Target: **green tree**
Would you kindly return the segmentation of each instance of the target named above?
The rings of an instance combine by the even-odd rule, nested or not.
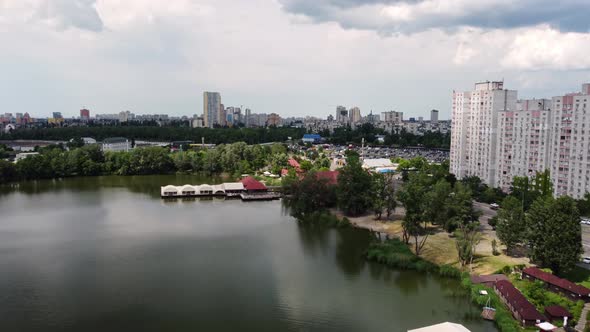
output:
[[[324,211],[328,208],[335,207],[337,198],[336,197],[335,186],[331,185],[324,179],[318,179],[317,174],[313,171],[309,171],[303,179],[299,180],[294,172],[287,176],[283,185],[284,191],[290,194],[284,200],[285,204],[289,209],[292,216],[300,220],[304,220],[307,216],[315,213]]]
[[[2,183],[6,183],[17,180],[17,173],[15,165],[11,162],[4,160],[0,160],[0,184]]]
[[[581,239],[581,227],[579,221],[579,214],[575,202],[572,198],[565,196],[560,197],[556,199],[551,196],[541,197],[534,202],[526,215],[527,239],[530,249],[529,255],[533,261],[537,262],[542,266],[550,268],[555,274],[560,275],[571,270],[579,260],[580,255],[583,253]]]
[[[403,205],[406,211],[402,224],[403,233],[402,233],[404,242],[410,244],[410,238],[414,238],[415,252],[419,255],[426,242],[428,237],[427,220],[425,216],[425,203],[424,198],[429,189],[429,178],[427,174],[423,172],[419,172],[410,175],[407,182],[404,184],[398,193],[398,198]]]
[[[367,171],[363,169],[358,154],[352,153],[347,156],[347,163],[340,171],[338,178],[338,205],[346,213],[352,215],[359,215],[368,211],[372,206],[372,199],[370,191],[372,181],[371,176]]]
[[[461,266],[464,267],[469,264],[470,265],[472,264],[477,244],[481,241],[481,233],[477,230],[478,223],[470,223],[468,224],[459,224],[459,228],[455,232],[456,242],[456,247],[458,252],[458,256]]]
[[[382,216],[385,207],[386,191],[385,177],[381,173],[377,173],[373,175],[372,187],[373,205],[373,209],[376,219],[380,220]]]
[[[526,232],[525,216],[521,202],[516,198],[512,196],[508,196],[503,201],[497,215],[496,230],[497,235],[500,240],[507,248],[507,253],[510,254],[515,247],[525,238]]]
[[[444,180],[438,180],[432,188],[432,189],[426,192],[423,199],[426,201],[424,214],[426,219],[436,225],[440,225],[444,226],[448,220],[448,216],[447,205],[449,200],[449,196],[452,191],[451,184]]]
[[[579,211],[580,215],[588,217],[589,215],[590,217],[590,192],[586,192],[583,198],[576,201],[577,207]]]

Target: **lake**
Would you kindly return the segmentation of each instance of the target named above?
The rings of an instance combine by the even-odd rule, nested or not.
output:
[[[447,321],[460,322],[475,332],[496,331],[492,324],[479,319],[480,309],[456,293],[460,288],[457,281],[405,271],[397,271],[363,260],[362,255],[372,237],[368,232],[356,229],[333,229],[300,225],[285,213],[279,201],[246,203],[239,200],[207,199],[183,199],[168,201],[159,198],[160,185],[193,183],[218,183],[222,180],[190,176],[148,176],[144,177],[98,177],[24,183],[17,186],[0,188],[0,331],[401,331]]]

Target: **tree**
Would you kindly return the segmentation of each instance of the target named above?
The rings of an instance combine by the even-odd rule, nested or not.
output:
[[[286,206],[289,208],[292,216],[300,220],[304,220],[308,215],[325,210],[336,205],[336,199],[335,186],[331,185],[324,179],[318,179],[317,174],[313,171],[308,172],[304,178],[299,181],[294,171],[290,171],[291,174],[286,177],[287,181],[283,185],[285,192],[289,194],[285,201]]]
[[[508,254],[523,240],[526,234],[526,226],[523,208],[521,202],[516,198],[512,196],[508,196],[503,201],[497,215],[496,232],[498,237],[503,244],[506,245]]]
[[[385,195],[386,197],[385,188],[386,188],[385,183],[385,179],[382,173],[377,173],[373,175],[372,191],[373,201],[373,209],[375,214],[375,218],[380,221],[383,211],[385,207]]]
[[[7,161],[3,160],[0,160],[0,184],[9,182],[17,180],[17,174],[15,166],[12,162]]]
[[[581,227],[579,221],[579,214],[575,202],[572,198],[565,196],[560,197],[556,199],[551,196],[541,197],[533,202],[526,216],[527,235],[527,239],[530,250],[529,254],[531,259],[542,266],[550,268],[555,274],[560,275],[569,271],[574,267],[583,251],[581,241]]]
[[[477,244],[481,241],[481,233],[477,230],[478,223],[470,223],[468,224],[459,224],[459,228],[455,231],[456,241],[456,247],[458,252],[458,256],[460,263],[462,267],[466,266],[467,264],[471,265],[474,257]]]
[[[586,217],[590,215],[590,192],[586,192],[583,198],[576,201],[577,207],[579,211],[580,215],[585,216],[587,216]]]
[[[388,173],[384,175],[385,183],[385,197],[384,199],[387,219],[390,219],[391,215],[395,210],[397,206],[397,200],[395,188],[395,183],[393,174]]]
[[[479,212],[475,211],[473,207],[472,194],[470,188],[461,183],[457,183],[454,188],[452,193],[450,193],[446,202],[446,220],[444,226],[445,230],[450,233],[454,232],[458,228],[460,228],[466,225],[469,225],[477,221],[479,217]]]
[[[398,194],[398,198],[402,203],[406,211],[402,224],[403,234],[402,232],[404,243],[409,244],[411,236],[414,238],[415,252],[419,255],[426,242],[428,237],[427,226],[425,215],[424,197],[427,192],[430,179],[426,173],[422,172],[409,175],[408,181],[402,187]]]
[[[365,170],[362,167],[358,154],[354,153],[350,153],[347,157],[347,163],[340,171],[338,178],[338,205],[346,213],[352,215],[362,215],[372,207],[372,199],[370,190],[372,182],[371,175]]]
[[[436,225],[445,225],[448,220],[447,202],[452,191],[451,184],[444,180],[439,180],[425,195],[423,199],[426,202],[425,207],[425,218]]]

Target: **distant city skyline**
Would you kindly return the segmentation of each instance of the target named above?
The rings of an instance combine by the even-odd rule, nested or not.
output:
[[[440,119],[450,119],[452,90],[469,90],[473,82],[504,79],[508,88],[518,90],[521,98],[543,97],[548,98],[578,90],[577,82],[590,81],[590,23],[584,14],[590,13],[590,2],[573,0],[559,3],[547,0],[524,0],[513,3],[502,0],[478,1],[423,0],[409,1],[363,0],[346,1],[272,0],[233,1],[229,0],[175,0],[173,5],[163,0],[127,1],[93,0],[75,1],[3,0],[0,12],[0,41],[4,46],[0,63],[0,112],[40,114],[45,117],[59,111],[66,117],[76,116],[83,107],[94,113],[116,113],[127,110],[139,114],[169,114],[190,116],[202,112],[203,91],[219,91],[225,105],[244,106],[256,113],[277,113],[284,117],[308,115],[324,118],[333,112],[336,105],[357,106],[363,114],[402,111],[406,117],[429,117],[427,111],[438,109]],[[486,15],[491,9],[496,15]]]

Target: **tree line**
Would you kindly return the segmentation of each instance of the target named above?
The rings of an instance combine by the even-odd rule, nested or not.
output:
[[[187,126],[161,126],[133,125],[102,125],[95,126],[48,127],[42,128],[22,128],[6,133],[0,133],[0,140],[14,140],[18,139],[67,141],[74,137],[91,137],[100,141],[110,137],[124,137],[134,140],[171,141],[192,141],[200,144],[204,137],[205,143],[220,144],[226,144],[238,142],[245,142],[249,144],[257,144],[273,142],[284,142],[290,139],[300,140],[307,131],[303,128],[283,127],[246,128],[240,127],[200,128],[191,128]],[[450,133],[443,134],[438,132],[427,132],[423,135],[415,135],[402,129],[399,133],[388,133],[372,124],[366,123],[353,129],[349,126],[337,128],[332,132],[325,130],[319,133],[325,138],[327,143],[340,144],[361,143],[363,139],[370,144],[378,144],[377,135],[384,135],[384,144],[400,146],[422,146],[430,148],[450,148]]]
[[[31,156],[21,160],[15,164],[4,160],[0,160],[0,183],[5,183],[13,181],[58,178],[77,176],[116,175],[134,175],[165,174],[177,172],[196,173],[203,172],[212,174],[219,173],[227,173],[237,178],[241,174],[250,173],[265,167],[270,167],[279,170],[287,166],[288,160],[287,149],[284,145],[276,144],[267,146],[257,145],[248,145],[243,142],[219,145],[215,148],[196,151],[186,151],[170,152],[169,148],[155,147],[137,148],[127,152],[102,151],[99,145],[88,145],[76,148],[68,148],[62,145],[52,145],[38,149],[39,155]]]
[[[549,268],[556,274],[563,274],[569,272],[579,260],[582,253],[580,217],[578,205],[583,204],[583,200],[577,202],[569,196],[553,197],[553,188],[550,179],[549,171],[535,173],[535,177],[514,177],[509,195],[502,200],[498,213],[491,223],[496,229],[497,235],[500,240],[507,248],[507,254],[512,255],[519,254],[519,249],[529,256],[532,261]]]

